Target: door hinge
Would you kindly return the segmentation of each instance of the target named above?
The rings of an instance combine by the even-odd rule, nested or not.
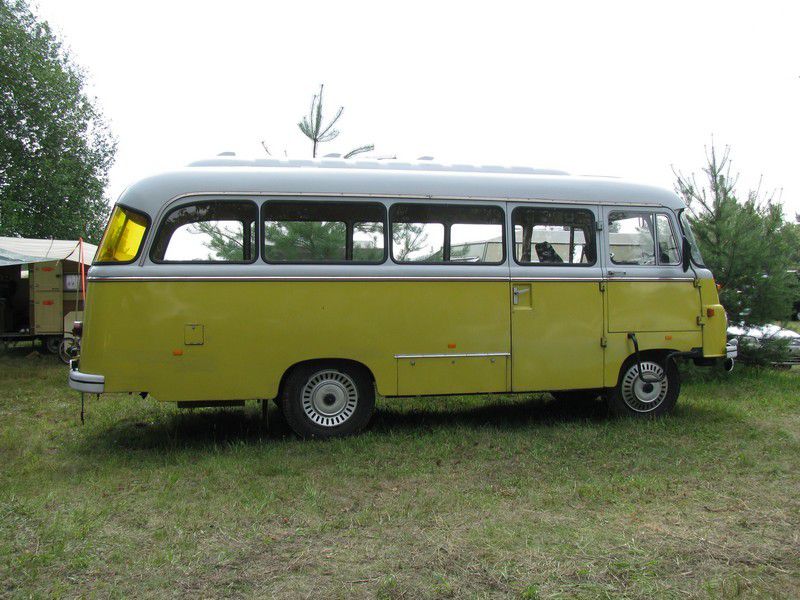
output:
[[[696,319],[697,325],[702,326],[706,324],[707,323],[707,319],[705,316],[699,315],[701,316],[697,316],[697,321]]]
[[[606,290],[606,282],[602,281],[600,281],[599,284],[599,291],[601,292],[605,292]]]
[[[603,335],[600,339],[600,344],[603,348],[607,347],[607,338],[604,336]]]
[[[603,221],[598,220],[596,223],[596,228],[598,231],[602,231],[604,226]]]
[[[696,288],[700,288],[701,284],[699,278],[694,278],[693,283],[694,287]]]

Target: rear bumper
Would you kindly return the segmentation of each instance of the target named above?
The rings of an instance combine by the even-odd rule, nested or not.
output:
[[[726,358],[731,358],[729,359],[737,358],[738,354],[738,340],[730,340],[726,345]]]
[[[70,363],[69,380],[69,386],[73,389],[82,392],[99,394],[104,392],[104,376],[95,374],[83,373],[78,370],[78,361],[73,359]]]

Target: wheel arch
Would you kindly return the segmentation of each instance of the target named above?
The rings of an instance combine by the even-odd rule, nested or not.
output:
[[[371,369],[363,363],[357,360],[334,357],[325,358],[309,359],[297,362],[289,366],[284,372],[279,382],[276,399],[282,398],[286,383],[291,373],[299,368],[315,366],[333,366],[338,365],[343,366],[347,366],[361,370],[368,375],[372,384],[375,385],[376,381],[375,377]]]
[[[661,363],[667,358],[667,356],[675,352],[675,349],[661,348],[656,349],[649,349],[640,351],[639,355],[642,361],[649,360]],[[619,369],[618,368],[616,379],[610,387],[614,387],[618,386],[623,375],[632,364],[635,364],[636,360],[636,353],[632,352],[622,362]]]

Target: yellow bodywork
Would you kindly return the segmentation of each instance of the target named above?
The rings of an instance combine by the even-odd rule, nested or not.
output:
[[[598,282],[594,281],[365,281],[217,280],[180,281],[168,280],[90,282],[79,370],[105,376],[105,392],[148,392],[161,401],[232,400],[276,397],[282,376],[295,363],[317,359],[349,359],[363,364],[373,373],[379,393],[387,396],[597,388],[615,386],[621,365],[634,351],[626,333],[636,332],[641,349],[688,351],[702,347],[705,357],[725,356],[725,320],[713,281]]]

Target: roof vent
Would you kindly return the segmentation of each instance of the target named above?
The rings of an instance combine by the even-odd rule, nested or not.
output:
[[[430,161],[434,160],[434,157],[432,156],[422,156],[417,159],[419,161]]]
[[[236,153],[232,151],[225,151],[220,153],[216,156],[221,157],[235,157]]]

